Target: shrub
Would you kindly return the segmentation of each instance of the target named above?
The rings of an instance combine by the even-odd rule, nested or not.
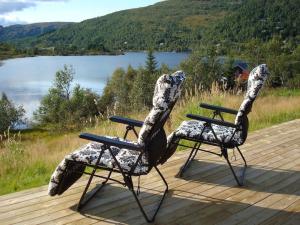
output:
[[[6,130],[10,127],[14,127],[18,122],[21,122],[24,115],[25,111],[22,106],[20,106],[16,107],[8,98],[3,92],[2,95],[0,99],[0,132],[2,132]]]
[[[94,93],[89,89],[85,89],[77,85],[72,89],[71,87],[73,80],[74,71],[72,66],[67,66],[65,65],[63,70],[57,71],[53,85],[49,90],[48,94],[41,100],[41,105],[38,109],[34,114],[34,118],[38,123],[40,125],[63,130],[77,129],[85,125],[85,121],[89,120],[99,114],[97,107],[97,103],[99,96],[95,93]]]

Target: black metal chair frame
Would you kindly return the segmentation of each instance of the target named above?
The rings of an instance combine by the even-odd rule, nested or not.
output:
[[[223,155],[236,181],[239,186],[243,186],[247,166],[247,162],[238,145],[231,146],[227,144],[220,141],[214,131],[212,126],[213,124],[218,125],[235,128],[235,130],[231,137],[229,142],[232,140],[236,132],[241,128],[233,123],[224,121],[224,116],[223,118],[222,113],[227,113],[235,115],[239,112],[236,110],[223,107],[201,103],[200,107],[213,111],[213,117],[211,118],[206,117],[197,115],[189,114],[185,115],[189,118],[205,122],[204,123],[204,126],[201,132],[200,137],[206,128],[208,128],[212,131],[214,137],[217,142],[213,142],[196,139],[182,138],[181,139],[189,141],[195,142],[194,146],[189,146],[182,144],[178,143],[179,146],[187,147],[192,149],[187,160],[181,168],[177,175],[178,177],[182,177],[184,173],[194,159],[198,152],[199,151],[210,153],[222,157]],[[241,170],[241,174],[242,175],[238,176],[233,167],[229,159],[228,154],[228,149],[232,148],[233,150],[237,149],[243,161],[244,165]],[[217,153],[207,150],[200,148],[202,144],[206,144],[220,147],[222,153]],[[218,116],[220,120],[214,119]],[[248,120],[247,117],[243,119]]]
[[[83,133],[78,137],[85,139],[101,143],[103,143],[103,149],[108,149],[113,158],[116,163],[118,169],[112,169],[104,167],[98,165],[104,151],[101,151],[95,165],[91,165],[81,162],[77,162],[89,167],[93,168],[92,172],[88,172],[84,171],[84,174],[90,175],[89,179],[77,206],[77,211],[80,211],[104,186],[108,181],[116,182],[128,188],[132,193],[139,207],[139,208],[147,222],[153,222],[160,208],[168,190],[168,185],[165,179],[160,171],[157,166],[153,166],[165,185],[165,189],[163,194],[154,213],[151,217],[147,215],[138,197],[139,193],[140,186],[139,181],[136,192],[135,190],[132,178],[134,176],[140,176],[140,174],[135,174],[134,171],[136,167],[140,161],[145,151],[145,149],[129,143],[121,141],[109,139],[104,137],[91,134]],[[140,152],[140,153],[134,165],[129,172],[123,170],[121,166],[116,158],[113,154],[111,146],[115,146],[120,148],[124,148]],[[132,130],[136,137],[139,137],[135,127],[142,127],[143,123],[142,121],[134,120],[117,116],[112,116],[114,117],[110,117],[110,121],[126,124],[126,131],[124,135],[124,139],[126,139],[129,132]],[[93,190],[88,197],[87,192],[92,181],[94,177],[105,179],[100,186]],[[111,173],[116,172],[122,174],[123,181],[111,178]],[[106,177],[96,174],[96,171],[99,169],[110,171]]]

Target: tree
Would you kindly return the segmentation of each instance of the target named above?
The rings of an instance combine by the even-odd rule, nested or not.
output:
[[[156,71],[157,67],[157,63],[153,54],[153,51],[152,50],[148,51],[148,52],[146,64],[146,71],[150,74],[154,74],[157,70]]]
[[[152,106],[152,102],[153,92],[155,84],[155,75],[149,75],[147,70],[140,68],[137,72],[136,78],[133,83],[133,86],[130,93],[130,97],[131,105],[132,105],[134,109],[140,109],[144,107],[150,107]]]
[[[71,84],[74,78],[73,77],[75,72],[74,71],[73,67],[71,66],[64,65],[64,69],[62,70],[57,71],[55,77],[54,86],[57,90],[61,92],[62,97],[63,97],[69,100],[70,96],[71,88]]]
[[[22,106],[16,107],[8,98],[5,94],[6,93],[2,93],[2,95],[0,99],[0,122],[1,120],[0,127],[0,132],[2,132],[6,130],[10,127],[14,127],[17,123],[22,121],[22,117],[24,116],[25,112],[25,111]]]
[[[216,48],[207,46],[206,51],[195,52],[185,61],[181,65],[181,69],[188,75],[185,84],[185,88],[189,88],[191,90],[195,90],[195,87],[201,86],[207,90],[210,90],[213,82],[217,81],[221,78],[222,72],[222,67],[219,59],[216,53]]]
[[[81,128],[84,124],[83,122],[99,114],[97,104],[99,97],[97,94],[92,92],[91,90],[82,88],[77,84],[72,91],[71,87],[73,79],[74,71],[72,67],[64,66],[64,69],[57,72],[55,78],[53,85],[49,90],[48,94],[41,99],[41,105],[38,109],[34,114],[34,117],[40,125],[45,126],[52,128],[64,130]]]
[[[125,69],[119,68],[114,71],[114,72],[111,78],[107,83],[106,87],[104,89],[103,94],[101,98],[101,108],[103,108],[107,109],[108,106],[110,108],[115,106],[115,104],[122,107],[125,106],[128,100],[128,90],[125,89],[126,85],[125,76],[126,74],[124,70]]]

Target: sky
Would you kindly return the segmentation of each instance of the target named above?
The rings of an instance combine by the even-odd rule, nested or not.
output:
[[[99,16],[102,16],[113,12],[132,8],[136,8],[151,5],[162,0],[0,0],[0,25],[5,26],[16,24],[23,24],[41,22],[78,22]]]

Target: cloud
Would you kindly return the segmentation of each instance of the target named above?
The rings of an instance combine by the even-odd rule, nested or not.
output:
[[[65,2],[69,0],[0,0],[0,15],[6,14],[12,12],[18,11],[22,11],[24,9],[36,6],[37,3],[48,2]]]
[[[0,14],[3,14],[15,11],[20,11],[26,8],[28,8],[36,5],[32,2],[16,2],[12,1],[8,2],[4,1],[3,3],[1,0],[0,5]]]
[[[1,18],[0,16],[0,26],[4,26],[4,27],[17,24],[27,24],[27,22],[16,19],[14,20],[8,20],[4,18]]]

